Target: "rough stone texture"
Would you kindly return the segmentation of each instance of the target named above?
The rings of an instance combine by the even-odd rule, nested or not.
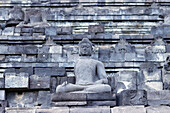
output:
[[[35,109],[27,108],[7,108],[5,109],[6,113],[36,113],[36,110]]]
[[[161,91],[147,91],[147,93],[148,105],[154,106],[155,105],[170,105],[170,95],[169,97],[170,91],[168,90],[163,90]]]
[[[58,113],[69,113],[69,108],[67,107],[53,107],[49,109],[44,109],[46,108],[42,109],[44,108],[40,109],[38,109],[37,108],[36,113],[55,113],[53,112]]]
[[[5,73],[5,88],[29,88],[29,77],[28,73],[21,73],[18,75],[15,74],[17,73]]]
[[[37,101],[36,103],[37,99],[37,94],[38,96],[37,92],[9,92],[7,95],[7,100],[10,108],[11,107],[23,107],[21,108],[26,107],[33,107],[37,105]]]
[[[6,99],[5,94],[5,90],[0,90],[0,101],[2,101]]]
[[[126,113],[128,110],[128,113],[146,113],[146,108],[145,110],[144,106],[120,106],[122,107],[117,107],[111,108],[111,113]]]
[[[147,105],[147,95],[146,91],[142,90],[126,90],[122,91],[119,95],[118,93],[118,105],[122,105],[124,106],[127,105],[125,106],[132,105]]]
[[[49,89],[50,87],[50,76],[44,76],[40,75],[42,76],[38,75],[31,75],[30,78],[30,89]]]
[[[166,106],[150,106],[152,107],[147,107],[146,109],[147,113],[156,113],[154,112],[161,113],[168,113],[170,111],[170,107]]]
[[[77,108],[79,107],[76,108],[72,107],[74,108],[70,108],[70,113],[87,113],[88,110],[88,113],[95,113],[93,112],[98,113],[110,113],[110,108],[106,107],[88,107],[90,108],[86,107],[81,107]]]
[[[50,91],[39,91],[38,94],[38,105],[41,105],[43,107],[50,107],[51,99]]]

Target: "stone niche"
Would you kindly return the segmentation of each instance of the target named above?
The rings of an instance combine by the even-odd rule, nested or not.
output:
[[[136,90],[137,88],[137,81],[136,83],[137,79],[137,74],[139,74],[135,71],[122,71],[118,72],[115,76],[116,85],[115,92],[119,93],[124,90],[128,90],[126,89],[131,90]]]
[[[136,57],[135,47],[128,43],[125,39],[121,38],[119,42],[118,41],[118,45],[117,43],[113,51],[113,52],[110,53],[110,61],[116,61],[114,62],[121,61],[119,62],[129,61],[133,61],[137,58]]]
[[[162,75],[162,70],[158,68],[159,66],[159,64],[149,63],[145,63],[141,65],[140,68],[140,72],[139,76],[137,80],[137,85],[138,89],[147,90],[163,90]]]
[[[146,61],[152,61],[161,62],[165,61],[165,57],[166,47],[166,43],[164,42],[162,37],[160,36],[158,36],[158,38],[157,36],[151,44],[151,46],[146,47],[145,51],[145,55]]]

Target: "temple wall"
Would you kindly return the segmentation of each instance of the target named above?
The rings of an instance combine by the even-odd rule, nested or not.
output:
[[[125,111],[130,111],[127,113],[156,113],[156,111],[160,113],[166,113],[170,112],[170,95],[170,37],[170,0],[0,0],[0,106],[1,113],[14,113],[51,113],[55,112],[60,113],[83,113],[88,111],[92,113],[96,112],[105,113],[125,113]],[[83,108],[81,107],[87,104],[86,101],[75,103],[81,108],[71,107],[66,105],[60,106],[51,106],[51,94],[55,92],[56,87],[66,81],[69,83],[75,83],[74,70],[75,61],[79,58],[78,42],[83,38],[89,38],[95,46],[92,57],[103,62],[109,79],[109,83],[112,87],[112,92],[119,93],[123,90],[145,90],[147,95],[147,103],[141,104],[134,102],[132,108],[130,103],[124,105],[124,101],[120,99],[116,100],[115,105],[111,106],[106,106]],[[45,27],[40,25],[37,27],[19,27],[9,24],[10,17],[10,13],[14,6],[21,6],[24,13],[29,9],[36,9],[41,12],[45,12],[44,17],[49,25]],[[120,106],[119,101],[123,102]],[[28,13],[27,17],[31,17]]]

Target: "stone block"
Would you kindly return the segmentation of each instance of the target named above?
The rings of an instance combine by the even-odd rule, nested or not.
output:
[[[170,90],[163,90],[161,91],[147,91],[147,93],[148,105],[152,106],[157,105],[161,106],[162,105],[170,105],[170,97],[169,93],[170,95]]]
[[[114,53],[110,53],[110,61],[119,62],[124,62],[125,60],[125,54],[123,53],[118,53],[112,52]]]
[[[5,82],[4,73],[0,73],[0,89],[3,88],[5,88]]]
[[[43,109],[44,108],[38,109],[36,111],[36,113],[69,113],[69,108],[67,107],[53,107],[50,109],[45,108]]]
[[[118,96],[118,105],[122,106],[129,105],[133,105],[131,106],[138,105],[147,105],[147,95],[146,91],[142,90],[125,90],[121,92]]]
[[[56,36],[57,35],[57,31],[55,27],[49,27],[45,28],[45,35],[50,36]]]
[[[91,113],[110,113],[110,107],[99,107],[95,106],[97,107],[74,107],[70,108],[70,113],[88,113],[86,112]]]
[[[14,33],[14,27],[7,27],[2,31],[2,35],[7,35],[7,36],[15,34]]]
[[[147,113],[169,113],[170,109],[170,107],[168,106],[149,106],[151,107],[147,107],[146,110]]]
[[[105,29],[104,30],[104,26],[100,25],[90,25],[88,28],[88,32],[91,33],[104,33]]]
[[[6,61],[9,62],[21,62],[22,61],[22,57],[20,56],[6,56]]]
[[[2,45],[0,45],[1,50],[0,53],[1,54],[8,54],[8,46]]]
[[[115,91],[119,93],[121,91],[124,89],[135,90],[137,89],[137,81],[136,83],[137,79],[137,72],[135,71],[120,71],[116,76],[115,74],[115,78],[116,82],[117,82]],[[120,83],[122,85],[120,88]]]
[[[19,73],[17,74],[22,73],[28,73],[29,75],[33,75],[33,68],[31,67],[23,67],[19,69],[16,69],[16,73]]]
[[[24,46],[24,52],[22,53],[29,54],[38,54],[38,50],[37,46]]]
[[[5,73],[5,88],[29,88],[29,77],[28,73],[21,73],[18,75],[15,74],[17,73]]]
[[[116,101],[88,101],[88,106],[112,106],[110,107],[116,106]]]
[[[51,57],[51,62],[67,62],[67,57],[63,57],[63,55],[61,54],[52,54]]]
[[[54,76],[66,76],[66,72],[65,68],[60,67],[62,68],[58,67],[56,68],[35,68],[35,74],[39,75],[43,75]]]
[[[52,54],[46,53],[41,53],[43,54],[38,54],[38,56],[37,61],[40,62],[51,62],[51,60]]]
[[[62,46],[56,45],[58,46],[51,46],[49,50],[49,53],[53,53],[62,54]]]
[[[170,90],[170,72],[166,72],[163,76],[163,80],[164,90]]]
[[[52,100],[53,102],[66,101],[86,101],[86,94],[84,93],[56,93],[52,94]]]
[[[4,101],[5,99],[5,90],[0,90],[0,101]]]
[[[111,113],[128,113],[126,112],[131,113],[146,113],[146,108],[145,110],[144,106],[121,106],[117,107],[111,108]]]
[[[0,55],[0,62],[3,62],[5,59],[5,55]]]
[[[155,90],[160,91],[158,90],[163,90],[163,83],[161,82],[143,82],[145,83],[138,84],[138,89],[143,90],[147,90],[145,91],[151,90]]]
[[[36,113],[36,110],[32,108],[33,109],[29,108],[7,108],[5,109],[6,113]]]
[[[36,75],[31,75],[30,78],[30,89],[49,89],[50,87],[50,76]]]
[[[135,54],[137,53],[125,53],[125,61],[135,61],[137,55]]]
[[[38,105],[40,105],[42,107],[50,107],[51,102],[51,98],[50,91],[39,91],[38,94]]]
[[[37,92],[8,92],[7,95],[7,100],[10,108],[11,107],[33,107],[37,105],[37,94],[38,96]]]
[[[102,61],[109,61],[110,59],[110,47],[100,47],[99,50],[99,60]]]
[[[57,83],[58,85],[57,77],[51,77],[50,88],[51,93],[55,93],[56,91]]]
[[[61,27],[57,28],[57,34],[60,35],[68,35],[72,34],[72,27],[62,27],[60,28]]]
[[[8,46],[9,49],[8,50],[9,53],[12,54],[23,54],[24,52],[24,47],[22,46],[17,45],[19,46]]]
[[[170,44],[166,45],[166,52],[169,53],[170,53]]]
[[[55,107],[60,106],[83,106],[87,105],[87,101],[62,101],[60,102],[52,102],[52,106],[57,106]]]
[[[26,33],[32,33],[33,32],[33,28],[21,28],[21,32]]]
[[[158,62],[165,61],[165,54],[163,53],[146,53],[145,55],[146,61],[157,61]]]
[[[44,33],[45,32],[45,28],[35,28],[34,27],[33,32],[38,33]]]
[[[87,93],[87,100],[90,101],[98,101],[96,100],[100,101],[104,100],[103,101],[111,100],[115,100],[116,99],[116,95],[112,93]]]

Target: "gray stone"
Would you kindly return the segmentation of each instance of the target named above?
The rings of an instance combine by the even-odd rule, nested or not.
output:
[[[35,28],[34,27],[33,32],[38,33],[44,33],[45,32],[45,28]]]
[[[124,105],[122,106],[127,105],[147,105],[147,95],[146,91],[142,90],[125,90],[121,92],[118,96],[118,105]]]
[[[23,54],[24,52],[24,47],[22,46],[8,46],[8,50],[10,54]]]
[[[116,106],[116,101],[88,101],[88,106],[112,106],[110,107]]]
[[[5,82],[4,73],[0,73],[0,88],[5,88]]]
[[[37,92],[9,92],[7,95],[7,100],[10,108],[11,107],[33,107],[37,105],[37,101],[36,103],[37,99],[37,94],[38,96]]]
[[[44,108],[38,109],[37,108],[36,113],[55,113],[53,112],[58,113],[69,113],[69,108],[67,107],[53,107],[50,109],[45,108],[43,109]]]
[[[0,55],[0,62],[3,62],[5,59],[5,55]]]
[[[45,28],[45,34],[48,36],[56,36],[57,35],[57,31],[55,27],[49,27]]]
[[[116,99],[116,95],[112,93],[87,93],[87,100],[90,101],[104,101],[111,100],[109,101],[114,100]]]
[[[51,62],[51,60],[52,54],[46,53],[41,53],[43,54],[38,54],[38,56],[37,61],[40,62]]]
[[[0,90],[0,101],[1,101],[5,100],[6,96],[5,98],[5,90]]]
[[[104,30],[104,26],[100,25],[90,25],[88,28],[88,32],[91,33],[103,33],[105,29]]]
[[[87,105],[87,101],[63,101],[59,102],[52,102],[52,106],[83,106]]]
[[[62,28],[57,28],[57,34],[60,35],[68,35],[72,34],[72,27],[60,27]]]
[[[14,33],[14,27],[9,27],[5,28],[2,32],[2,35],[8,35],[6,36],[10,35],[13,35]]]
[[[49,53],[53,53],[62,54],[62,46],[57,45],[55,46],[51,46],[49,50]]]
[[[8,46],[2,45],[0,45],[1,50],[0,53],[0,54],[4,54],[8,53]]]
[[[98,93],[105,92],[109,92],[111,91],[111,87],[108,85],[108,81],[106,73],[104,67],[103,63],[99,61],[90,58],[90,57],[92,54],[92,44],[88,38],[83,38],[81,42],[79,42],[79,55],[81,56],[80,59],[77,60],[74,67],[74,71],[76,78],[76,84],[73,84],[65,82],[62,84],[58,86],[57,85],[56,91],[57,93],[66,92],[89,92]],[[86,76],[87,74],[88,76],[88,77]]]
[[[145,110],[144,106],[121,106],[117,107],[111,108],[111,113],[128,113],[126,112],[131,113],[146,113],[146,108]]]
[[[36,110],[32,108],[7,108],[5,109],[6,113],[36,113]]]
[[[21,62],[22,61],[22,57],[20,56],[6,56],[6,61],[9,62]]]
[[[70,113],[88,113],[86,112],[91,113],[110,113],[110,107],[72,107],[74,108],[70,108]]]
[[[19,73],[25,73],[23,72],[30,74],[28,75],[33,75],[33,68],[31,67],[23,67],[19,69],[16,69],[16,72]]]
[[[5,73],[5,88],[29,88],[29,77],[28,73],[21,73],[18,75],[15,74],[17,73]]]
[[[168,113],[170,111],[170,107],[166,106],[149,106],[151,107],[147,107],[146,110],[147,113]]]
[[[50,88],[51,93],[55,93],[56,91],[57,83],[58,85],[57,77],[51,77]]]
[[[33,32],[33,28],[21,28],[21,32],[26,33],[32,33]]]
[[[38,49],[37,46],[24,46],[24,52],[22,53],[29,54],[37,54],[38,53]]]
[[[52,100],[53,102],[66,101],[86,101],[86,94],[84,93],[56,93],[52,94]]]
[[[137,79],[137,72],[135,71],[120,71],[116,76],[115,74],[115,78],[116,82],[117,82],[115,91],[118,93],[122,91],[123,89],[136,90],[137,88],[137,81],[136,83]],[[121,84],[125,87],[121,87],[119,86]]]
[[[170,44],[166,45],[166,52],[169,53],[170,53]]]
[[[30,78],[30,89],[49,89],[50,87],[50,76],[36,75],[31,75]]]
[[[147,93],[148,105],[152,106],[157,105],[161,106],[162,105],[170,105],[170,98],[169,93],[170,95],[170,90],[163,90],[161,91],[147,91]]]
[[[51,101],[50,103],[51,99],[50,91],[39,91],[38,94],[38,105],[42,106],[43,107],[50,107]]]
[[[35,68],[35,74],[39,75],[43,75],[54,76],[66,76],[66,72],[65,68],[59,67],[55,68]]]
[[[109,61],[110,59],[110,47],[100,47],[99,50],[99,60],[102,61]]]

